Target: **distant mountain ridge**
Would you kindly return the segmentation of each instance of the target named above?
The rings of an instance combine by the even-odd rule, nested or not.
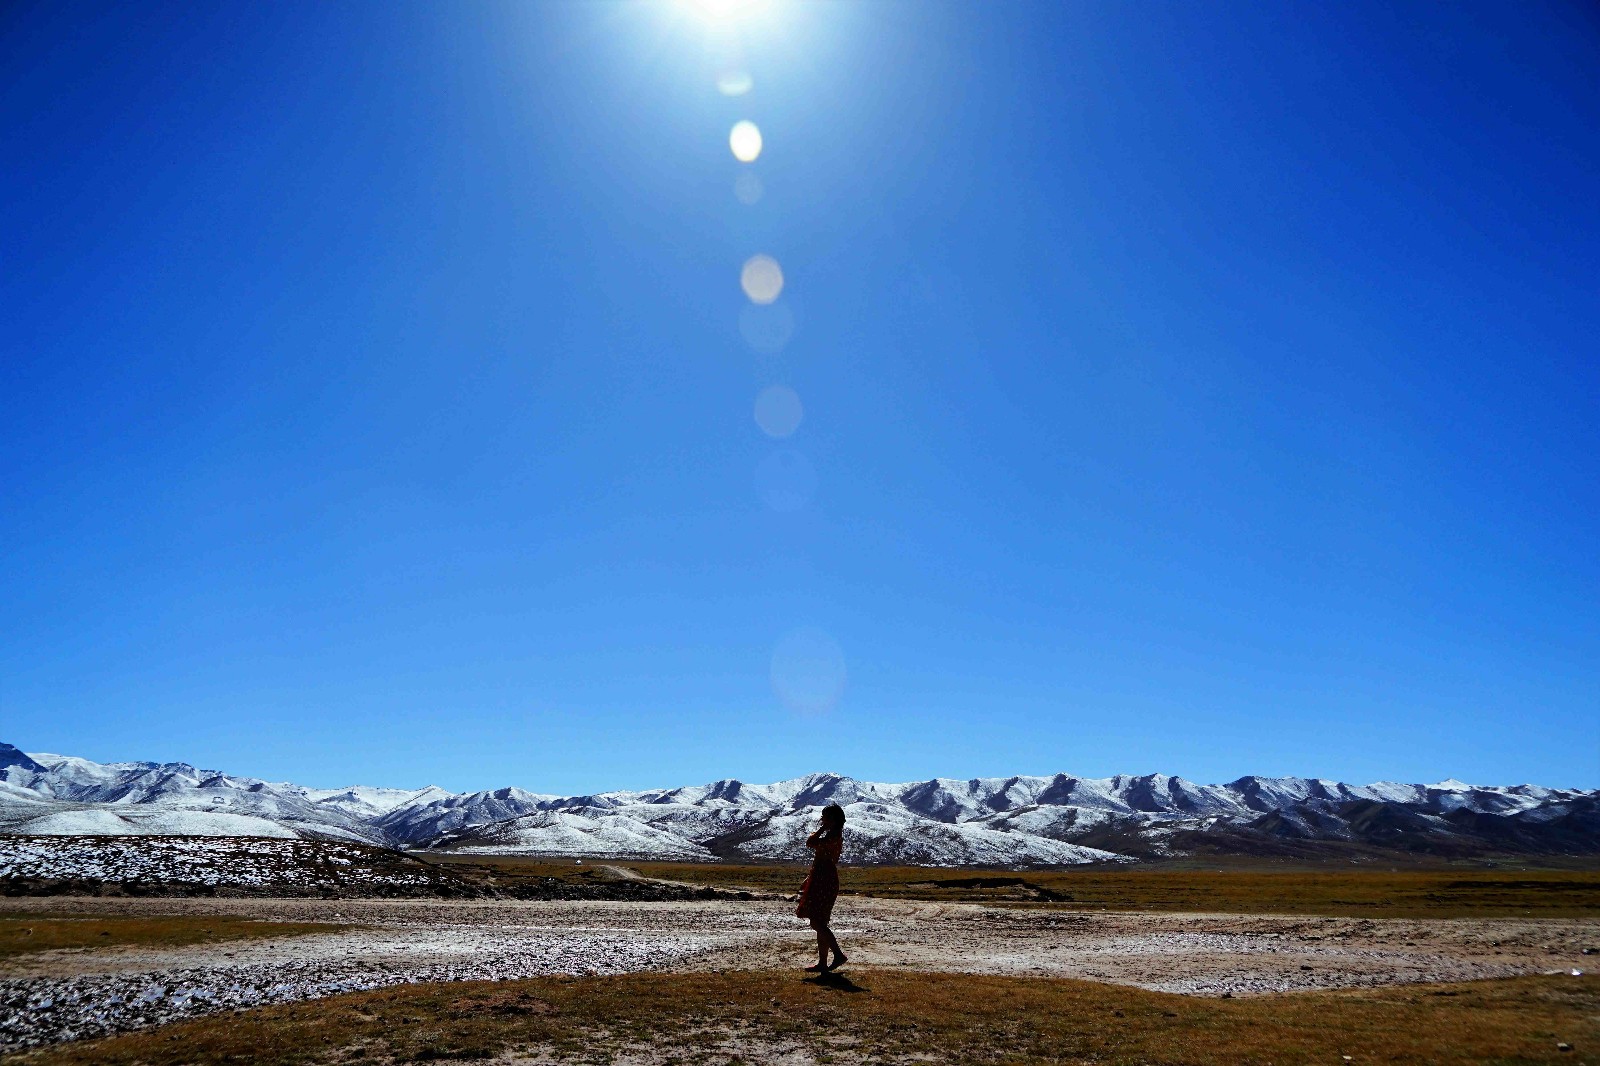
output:
[[[697,786],[564,797],[509,788],[458,794],[435,787],[407,790],[359,786],[324,790],[235,776],[178,763],[127,762],[103,764],[68,756],[26,752],[0,742],[0,835],[211,835],[333,838],[428,850],[698,860],[784,860],[804,857],[803,840],[821,805],[835,801],[847,809],[847,851],[851,861],[959,865],[1059,865],[1194,853],[1313,854],[1341,848],[1443,854],[1600,853],[1600,790],[1558,789],[1533,785],[1477,786],[1451,780],[1430,785],[1383,782],[1359,786],[1321,779],[1248,777],[1210,786],[1159,774],[1094,779],[1067,775],[880,783],[821,773],[764,785],[727,780]]]

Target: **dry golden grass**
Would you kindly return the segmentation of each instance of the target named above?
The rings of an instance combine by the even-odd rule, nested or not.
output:
[[[561,900],[581,900],[585,898],[605,898],[609,900],[661,900],[683,895],[650,881],[627,876],[623,865],[614,860],[573,861],[515,855],[436,855],[430,853],[421,859],[470,880],[522,898],[557,898]]]
[[[346,927],[334,924],[274,922],[219,916],[99,917],[41,915],[34,913],[0,913],[0,960],[43,951],[67,948],[96,948],[112,946],[174,946],[250,938],[291,936],[334,931]]]
[[[798,1051],[815,1061],[1028,1064],[1079,1062],[1236,1066],[1243,1063],[1417,1063],[1529,1063],[1589,1061],[1600,1044],[1600,982],[1593,978],[1549,977],[1230,1000],[1206,1000],[1081,981],[862,971],[830,984],[787,973],[638,974],[624,977],[406,986],[199,1020],[98,1041],[64,1045],[13,1057],[7,1061],[52,1066],[401,1061],[480,1059],[520,1051],[572,1062],[608,1062],[620,1051],[631,1051],[646,1061],[730,1063]]]
[[[843,890],[848,894],[931,901],[1010,903],[1074,909],[1251,913],[1302,913],[1337,916],[1443,918],[1468,917],[1592,917],[1600,915],[1600,872],[1589,870],[1503,870],[1465,869],[1379,870],[1330,867],[1309,869],[1236,868],[1223,870],[1095,866],[1075,869],[1022,871],[933,869],[916,867],[847,867],[842,870]],[[629,863],[630,867],[650,877],[776,892],[794,892],[805,872],[801,867],[670,863]],[[549,863],[550,876],[560,876],[573,865]]]

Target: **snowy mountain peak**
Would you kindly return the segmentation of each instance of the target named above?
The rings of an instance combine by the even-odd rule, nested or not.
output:
[[[323,790],[199,770],[186,763],[97,763],[73,757],[33,753],[0,743],[0,834],[185,834],[334,837],[397,846],[541,854],[696,859],[798,859],[819,807],[835,801],[847,812],[846,849],[851,861],[992,865],[1075,863],[1177,853],[1186,848],[1296,854],[1328,844],[1468,854],[1526,851],[1600,852],[1600,790],[1474,786],[1453,779],[1430,785],[1383,782],[1361,786],[1314,778],[1247,776],[1212,786],[1158,773],[1087,778],[1064,774],[878,783],[825,771],[764,785],[727,778],[701,785],[576,796],[546,795],[512,787],[458,794],[433,786],[412,790],[358,786]]]

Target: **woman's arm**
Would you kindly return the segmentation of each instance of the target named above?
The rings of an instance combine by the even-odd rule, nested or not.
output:
[[[810,849],[815,850],[819,845],[819,841],[823,834],[823,830],[819,830],[812,833],[806,840],[805,845]]]

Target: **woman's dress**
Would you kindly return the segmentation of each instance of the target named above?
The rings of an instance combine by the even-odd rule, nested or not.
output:
[[[839,891],[839,876],[837,864],[842,850],[842,838],[837,836],[823,838],[817,842],[812,866],[800,889],[799,900],[795,912],[797,917],[808,919],[811,927],[818,930],[827,928]]]

